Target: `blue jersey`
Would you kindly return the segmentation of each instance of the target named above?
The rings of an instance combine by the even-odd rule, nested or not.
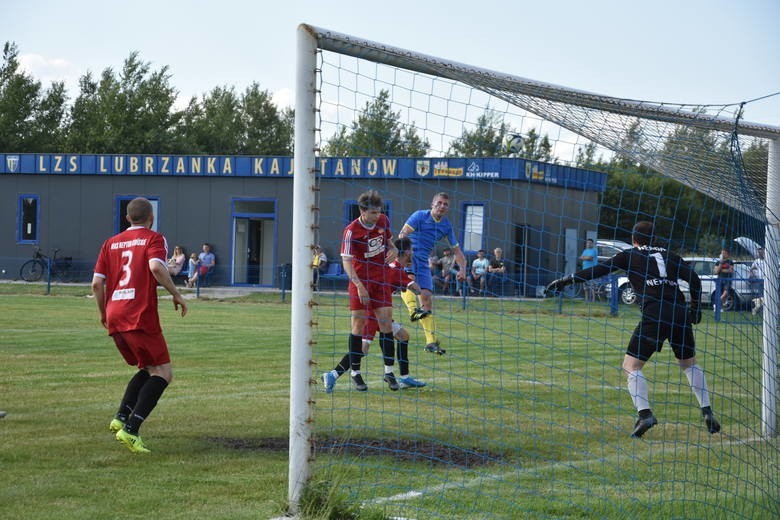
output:
[[[415,279],[422,289],[432,290],[433,287],[428,259],[436,244],[441,238],[446,238],[452,248],[459,245],[455,237],[451,223],[446,216],[437,221],[431,214],[431,210],[418,210],[409,217],[405,224],[414,230],[409,235],[413,245],[412,269],[415,275]]]
[[[449,220],[445,215],[439,222],[432,216],[430,210],[417,210],[407,219],[406,224],[414,230],[409,236],[413,244],[413,252],[415,258],[422,258],[426,263],[429,256],[435,245],[442,237],[448,240],[450,247],[455,247],[459,245],[455,237],[453,229]]]

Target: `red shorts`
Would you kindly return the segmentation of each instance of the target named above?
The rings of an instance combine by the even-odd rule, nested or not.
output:
[[[140,331],[116,332],[112,337],[119,351],[125,360],[130,365],[135,365],[140,369],[152,366],[159,366],[170,362],[170,357],[167,345],[161,332],[150,334]]]
[[[368,292],[369,298],[368,304],[364,305],[359,299],[357,290],[354,284],[350,282],[348,289],[350,300],[350,310],[361,310],[374,309],[392,306],[392,291],[387,289],[387,285],[381,282],[363,281],[363,284]]]

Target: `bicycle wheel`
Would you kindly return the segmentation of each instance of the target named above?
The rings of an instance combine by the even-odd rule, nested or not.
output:
[[[74,275],[70,267],[66,267],[64,268],[58,268],[55,273],[55,275],[59,281],[65,283],[74,281]]]
[[[20,278],[26,281],[31,282],[39,281],[42,278],[45,267],[43,263],[38,260],[33,259],[28,261],[23,264],[20,270]]]
[[[582,294],[583,288],[583,283],[576,283],[568,286],[563,289],[563,295],[568,298],[574,299],[575,298],[580,298]]]

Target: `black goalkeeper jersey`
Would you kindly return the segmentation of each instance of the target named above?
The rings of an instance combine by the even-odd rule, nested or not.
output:
[[[601,277],[617,270],[622,270],[626,272],[630,283],[637,295],[641,297],[643,304],[652,301],[669,301],[677,303],[685,303],[684,296],[680,290],[678,280],[683,280],[688,283],[691,299],[700,302],[701,290],[701,282],[699,277],[686,261],[676,254],[659,247],[641,246],[625,250],[617,254],[610,259],[593,267],[580,270],[573,274],[576,283]]]

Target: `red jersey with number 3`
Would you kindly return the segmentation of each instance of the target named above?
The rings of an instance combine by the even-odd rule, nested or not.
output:
[[[95,268],[95,275],[106,278],[106,316],[109,334],[139,330],[148,333],[157,333],[161,331],[157,309],[157,282],[149,267],[149,260],[160,261],[164,266],[168,255],[166,239],[162,235],[145,227],[135,226],[110,238],[102,246]]]

